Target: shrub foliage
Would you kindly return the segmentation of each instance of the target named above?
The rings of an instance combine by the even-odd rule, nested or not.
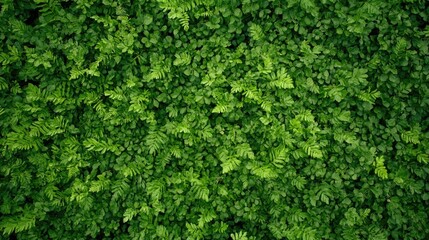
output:
[[[32,239],[286,239],[429,239],[429,113],[429,51],[428,2],[423,0],[369,0],[365,1],[303,0],[133,0],[44,0],[24,1],[0,0],[0,230],[3,238]]]

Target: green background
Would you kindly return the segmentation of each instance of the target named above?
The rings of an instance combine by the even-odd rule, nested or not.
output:
[[[302,0],[279,1],[173,0],[130,1],[96,0],[44,0],[24,1],[0,0],[0,239],[339,239],[429,239],[429,77],[429,52],[428,1],[370,0],[366,1]]]

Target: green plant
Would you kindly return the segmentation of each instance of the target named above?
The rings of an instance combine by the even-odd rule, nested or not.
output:
[[[428,239],[429,161],[429,76],[427,5],[425,1],[353,1],[311,0],[175,1],[52,0],[18,1],[2,0],[0,12],[0,147],[0,229],[2,238],[33,239],[335,239]]]

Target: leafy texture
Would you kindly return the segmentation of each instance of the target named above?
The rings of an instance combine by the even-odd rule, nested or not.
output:
[[[286,239],[393,239],[398,240],[429,239],[429,53],[428,0],[394,0],[390,1],[276,0],[44,0],[22,1],[2,0],[0,6],[0,239]]]

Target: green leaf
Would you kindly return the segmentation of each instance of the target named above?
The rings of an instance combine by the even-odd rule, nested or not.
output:
[[[273,170],[273,169],[268,166],[262,166],[260,167],[256,167],[252,168],[252,173],[257,176],[262,178],[266,178],[268,179],[273,178],[277,178],[278,176],[277,172]]]
[[[232,158],[230,158],[223,160],[222,161],[221,168],[222,166],[222,173],[224,173],[224,174],[232,171],[236,169],[240,165],[241,161],[236,158],[230,157]]]
[[[243,232],[241,231],[237,233],[230,234],[231,239],[234,240],[248,240],[247,233],[248,232]]]
[[[25,231],[35,227],[36,220],[36,216],[32,214],[28,213],[23,214],[23,215],[15,217],[7,217],[3,218],[0,222],[0,227],[5,235],[9,235],[14,232],[17,233]]]
[[[420,132],[418,128],[417,128],[410,131],[403,132],[401,135],[402,139],[407,143],[419,144],[420,143],[419,136],[419,132]]]
[[[123,221],[124,223],[129,221],[133,219],[138,213],[138,211],[132,208],[127,208],[123,215]]]
[[[374,103],[375,105],[375,100],[381,96],[381,93],[377,90],[373,90],[375,91],[367,90],[369,91],[359,93],[358,96],[358,98],[373,105]]]
[[[250,24],[249,28],[249,32],[252,39],[256,41],[261,40],[264,36],[263,32],[262,27],[256,24]]]
[[[5,90],[9,88],[7,87],[9,87],[7,82],[6,81],[3,77],[0,77],[0,90]]]
[[[270,156],[271,160],[276,167],[282,168],[285,164],[289,162],[289,158],[287,156],[287,151],[285,147],[284,146],[280,146],[276,148],[273,148],[270,152]]]
[[[150,25],[153,21],[153,17],[150,15],[144,15],[143,18],[143,24],[146,25]]]
[[[374,170],[376,175],[383,179],[387,179],[388,177],[388,175],[386,167],[384,165],[384,156],[380,156],[382,157],[376,157],[376,159],[373,165],[375,166],[375,170]]]
[[[307,182],[307,181],[304,177],[300,176],[296,176],[298,177],[293,177],[291,181],[291,184],[297,188],[297,189],[302,190],[303,190],[305,185]]]
[[[426,164],[429,163],[429,155],[427,154],[421,154],[417,155],[417,158],[418,162]]]
[[[323,156],[323,154],[321,150],[319,145],[311,141],[309,141],[303,145],[303,150],[310,156],[314,158],[322,158]]]
[[[209,195],[210,191],[209,190],[206,186],[198,184],[196,184],[191,188],[191,192],[193,193],[196,198],[201,199],[207,202],[209,201]]]
[[[287,89],[294,88],[293,82],[292,78],[288,75],[285,68],[280,68],[282,69],[278,70],[276,74],[271,74],[270,79],[271,79],[270,86],[282,89]]]

